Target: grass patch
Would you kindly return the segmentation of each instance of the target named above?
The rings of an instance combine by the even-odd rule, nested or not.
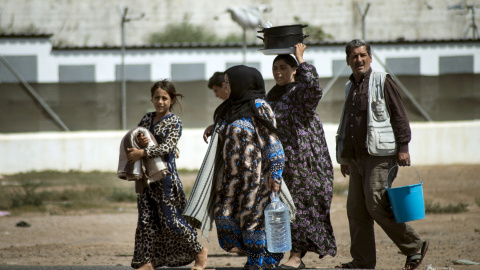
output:
[[[1,182],[2,186],[0,189],[0,209],[15,212],[34,211],[56,213],[74,210],[98,208],[113,208],[114,204],[123,203],[136,203],[136,195],[134,189],[134,183],[118,179],[115,172],[100,172],[96,171],[90,172],[68,171],[70,172],[48,171],[32,172],[22,173],[4,176]]]
[[[114,188],[112,192],[109,197],[109,198],[111,202],[135,202],[137,201],[137,197],[136,194],[128,190],[126,190],[122,188]]]
[[[194,175],[198,174],[199,170],[197,169],[177,169],[177,172],[180,174],[196,174]]]
[[[468,211],[467,206],[468,208],[468,204],[462,203],[454,204],[450,204],[443,206],[439,204],[441,203],[435,203],[427,201],[425,203],[425,212],[429,214],[442,214],[461,213],[466,212]]]
[[[121,180],[117,177],[116,172],[101,172],[97,171],[87,172],[74,171],[64,172],[50,170],[48,171],[35,171],[8,175],[4,175],[0,182],[0,210],[7,210],[13,213],[30,212],[48,212],[52,214],[59,214],[74,210],[91,209],[96,209],[109,210],[119,208],[135,208],[137,197],[135,190],[135,186],[133,182]],[[184,191],[187,197],[191,194],[192,186],[184,186]],[[183,170],[178,173],[188,174],[195,173],[195,170]]]
[[[335,183],[334,182],[333,190],[333,194],[338,195],[346,195],[348,191],[348,182],[346,183],[341,183],[343,184]]]
[[[475,204],[480,207],[480,197],[476,197],[475,200]]]

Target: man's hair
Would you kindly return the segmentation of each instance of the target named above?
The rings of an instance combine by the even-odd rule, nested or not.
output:
[[[359,47],[364,46],[365,46],[368,54],[371,55],[371,50],[370,46],[366,41],[359,39],[354,39],[347,44],[345,49],[347,57],[347,59],[350,55],[352,50]]]
[[[213,86],[221,87],[225,80],[225,77],[224,72],[215,72],[209,80],[208,83],[208,88],[213,89]]]

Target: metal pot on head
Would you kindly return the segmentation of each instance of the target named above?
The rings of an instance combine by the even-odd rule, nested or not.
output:
[[[309,36],[303,34],[303,28],[309,25],[295,24],[297,25],[291,25],[279,26],[267,28],[257,31],[259,33],[263,33],[264,35],[263,37],[257,36],[259,38],[263,40],[264,45],[264,49],[274,49],[289,48],[293,47],[296,43],[303,43],[304,38]]]

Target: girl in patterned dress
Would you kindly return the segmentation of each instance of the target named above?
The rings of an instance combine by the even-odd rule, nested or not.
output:
[[[270,90],[266,98],[276,116],[278,134],[285,151],[285,169],[283,173],[283,178],[293,198],[297,210],[295,222],[291,224],[292,245],[289,260],[278,268],[290,269],[295,268],[306,268],[301,259],[307,252],[316,252],[322,259],[325,255],[336,256],[336,244],[330,219],[330,209],[333,193],[333,169],[325,138],[324,130],[316,109],[323,93],[315,67],[304,61],[303,56],[306,46],[300,43],[295,45],[295,59],[290,55],[278,55],[274,60],[272,69],[274,78],[277,84]]]
[[[244,269],[275,269],[283,257],[283,253],[271,253],[267,251],[264,212],[265,207],[270,203],[270,195],[272,191],[279,191],[282,180],[281,176],[284,164],[284,155],[282,146],[276,135],[275,118],[270,107],[263,99],[265,92],[263,77],[257,69],[240,65],[232,67],[225,71],[225,82],[231,93],[228,99],[216,109],[214,117],[215,123],[219,124],[218,133],[218,143],[216,159],[220,159],[222,164],[216,174],[217,184],[215,195],[214,217],[220,246],[228,252],[234,249],[246,252],[248,257]]]
[[[154,84],[151,89],[151,99],[156,112],[148,112],[141,120],[138,126],[147,128],[154,136],[159,146],[148,146],[149,140],[145,135],[138,138],[141,149],[129,148],[128,161],[133,163],[143,157],[150,158],[162,157],[167,165],[169,173],[163,180],[150,183],[137,198],[138,213],[139,213],[135,237],[135,248],[131,266],[137,269],[153,269],[157,267],[166,266],[172,267],[183,266],[195,261],[194,270],[202,270],[206,267],[208,250],[198,242],[195,230],[189,225],[181,214],[186,204],[186,197],[183,191],[183,187],[178,175],[175,161],[177,153],[176,147],[182,131],[182,123],[179,117],[171,113],[173,105],[177,104],[177,97],[184,97],[177,93],[173,84],[167,80],[163,80]]]

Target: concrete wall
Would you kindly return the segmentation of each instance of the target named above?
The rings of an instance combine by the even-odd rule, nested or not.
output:
[[[2,156],[0,163],[0,174],[9,174],[30,171],[53,170],[66,171],[71,170],[90,171],[94,170],[105,171],[116,171],[118,164],[119,145],[125,133],[121,131],[113,131],[109,132],[60,132],[0,134],[0,152]],[[413,138],[410,147],[412,165],[480,164],[480,141],[478,135],[480,131],[480,121],[468,121],[466,122],[449,122],[415,123],[411,124]],[[187,169],[198,169],[201,165],[207,146],[202,140],[203,129],[185,129],[178,146],[180,150],[180,157],[177,161],[178,168]],[[330,153],[334,161],[334,165],[338,166],[334,159],[335,153],[335,137],[337,124],[325,124],[324,126]]]
[[[271,22],[274,26],[295,24],[294,17],[299,17],[302,22],[306,22],[311,26],[322,26],[325,32],[333,35],[334,40],[344,41],[362,37],[361,16],[356,3],[365,9],[367,2],[371,4],[366,17],[366,37],[370,40],[394,40],[399,38],[414,39],[461,39],[471,21],[471,13],[466,10],[447,10],[448,6],[461,3],[480,5],[478,0],[453,1],[447,0],[346,0],[339,1],[323,0],[304,0],[300,2],[285,0],[249,0],[235,1],[213,0],[141,0],[131,1],[127,0],[109,1],[86,0],[78,1],[50,0],[0,0],[0,31],[41,31],[55,34],[53,38],[55,44],[84,45],[119,45],[121,41],[121,19],[118,8],[129,7],[128,18],[136,18],[145,13],[144,19],[131,21],[126,24],[127,44],[145,44],[150,34],[161,31],[170,23],[180,23],[187,17],[191,23],[204,26],[222,38],[230,34],[242,35],[242,28],[232,20],[226,9],[233,6],[255,6],[266,4],[272,8],[271,12],[263,13],[263,19]],[[248,36],[250,40],[255,40],[256,32],[249,29]],[[476,21],[479,25],[480,19],[477,15]]]

